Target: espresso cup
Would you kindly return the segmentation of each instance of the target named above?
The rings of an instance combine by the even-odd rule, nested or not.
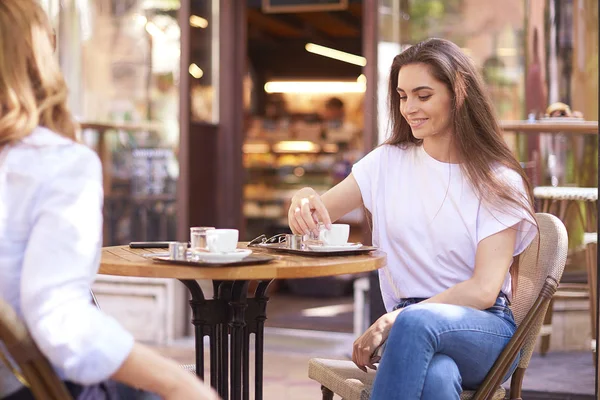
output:
[[[325,245],[334,245],[334,246],[347,244],[349,236],[350,230],[350,226],[347,224],[332,224],[331,228],[327,229],[324,225],[319,225],[319,240]]]
[[[226,253],[235,251],[237,247],[239,232],[237,229],[214,229],[206,231],[206,243],[208,251],[212,253]]]

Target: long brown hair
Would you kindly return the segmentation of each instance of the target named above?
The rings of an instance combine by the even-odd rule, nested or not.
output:
[[[411,145],[422,145],[422,140],[414,137],[411,128],[400,112],[400,97],[397,91],[399,70],[405,65],[418,63],[427,65],[432,76],[447,87],[452,96],[451,117],[452,131],[452,142],[455,146],[461,161],[461,170],[470,182],[480,199],[495,210],[522,210],[524,206],[530,215],[534,219],[532,188],[529,179],[505,142],[490,99],[485,89],[483,81],[472,60],[463,53],[457,45],[447,40],[433,38],[426,40],[410,47],[394,58],[391,68],[389,82],[389,102],[392,130],[392,135],[385,143],[405,147]],[[526,196],[497,175],[496,167],[501,165],[516,172],[521,176],[526,189]],[[518,272],[518,257],[513,263],[510,271],[515,289]]]
[[[77,126],[66,105],[68,92],[65,82],[54,54],[54,34],[46,13],[35,0],[0,0],[0,147],[19,140],[30,134],[36,126],[42,126],[76,141]]]

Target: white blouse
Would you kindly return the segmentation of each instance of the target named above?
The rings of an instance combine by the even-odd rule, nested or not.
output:
[[[93,150],[39,126],[28,136],[21,141],[0,151],[0,296],[14,307],[25,322],[38,346],[64,379],[81,384],[97,383],[110,377],[121,365],[130,352],[134,342],[133,337],[112,318],[104,314],[91,304],[90,287],[98,270],[101,246],[103,193],[101,164]],[[5,366],[0,362],[0,398],[20,389],[20,385]]]

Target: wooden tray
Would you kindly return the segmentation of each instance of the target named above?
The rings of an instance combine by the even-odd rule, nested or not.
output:
[[[305,256],[322,257],[341,256],[358,255],[365,254],[379,249],[376,247],[363,245],[362,247],[345,249],[346,250],[318,251],[314,251],[307,248],[303,249],[291,249],[287,247],[285,243],[276,243],[272,244],[260,244],[250,247],[254,247],[280,253],[287,253]]]

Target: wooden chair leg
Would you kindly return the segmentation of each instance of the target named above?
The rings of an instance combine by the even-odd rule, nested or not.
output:
[[[597,329],[597,290],[596,286],[597,282],[597,244],[593,243],[588,243],[586,246],[586,265],[589,289],[590,297],[589,295],[590,302],[591,326],[592,340],[596,340],[598,335]]]
[[[511,377],[510,396],[510,400],[522,400],[521,395],[522,383],[525,373],[526,369],[518,367],[512,375]]]
[[[546,312],[542,326],[542,335],[540,343],[541,343],[540,350],[540,355],[545,356],[548,351],[550,346],[551,332],[552,323],[553,307],[553,299],[551,299],[550,303]]]
[[[321,387],[322,395],[322,400],[333,400],[334,393],[329,389],[322,385]]]

